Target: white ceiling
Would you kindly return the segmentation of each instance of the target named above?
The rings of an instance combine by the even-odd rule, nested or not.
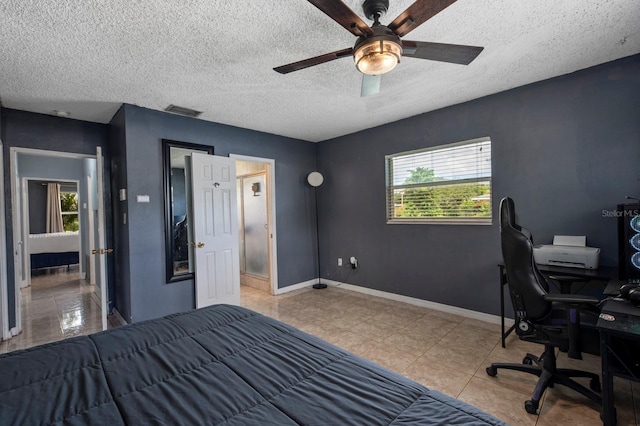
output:
[[[282,76],[271,68],[352,46],[356,38],[306,0],[3,0],[0,4],[0,98],[4,107],[49,114],[54,110],[70,111],[70,118],[107,123],[123,102],[161,111],[171,103],[203,111],[201,119],[312,141],[321,141],[624,57],[640,53],[640,5],[638,0],[460,0],[407,35],[405,39],[484,46],[484,51],[468,66],[406,58],[391,72],[382,77],[381,94],[360,98],[361,76],[349,57]],[[411,4],[413,0],[390,0],[390,10],[381,23],[389,22]],[[346,0],[347,4],[366,21],[361,9],[361,0]]]

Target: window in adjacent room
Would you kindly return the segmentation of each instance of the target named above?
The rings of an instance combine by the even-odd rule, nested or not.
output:
[[[78,231],[79,229],[78,205],[77,192],[60,192],[60,199],[62,215],[63,227],[65,232]]]
[[[386,156],[387,192],[387,223],[487,224],[492,223],[491,191],[491,141],[489,137],[477,139],[408,152],[404,152]]]

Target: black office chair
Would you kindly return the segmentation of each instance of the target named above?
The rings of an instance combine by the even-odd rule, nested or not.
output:
[[[174,261],[186,261],[188,258],[188,238],[187,217],[185,216],[182,220],[176,223],[174,233]]]
[[[521,364],[495,363],[485,369],[489,376],[496,376],[498,369],[510,369],[537,375],[539,379],[530,400],[525,401],[525,408],[528,413],[535,414],[539,406],[539,402],[546,388],[559,384],[566,386],[580,393],[595,402],[601,405],[601,397],[594,392],[600,392],[600,380],[597,374],[580,370],[557,368],[555,350],[557,348],[572,358],[581,359],[581,352],[599,355],[599,340],[595,324],[598,317],[597,298],[573,294],[549,294],[549,279],[542,275],[535,264],[533,253],[533,245],[529,233],[516,223],[513,199],[507,197],[500,202],[500,226],[503,258],[507,275],[507,282],[515,314],[516,332],[521,340],[543,344],[545,352],[539,357],[527,353]],[[590,389],[575,381],[572,377],[590,378]]]

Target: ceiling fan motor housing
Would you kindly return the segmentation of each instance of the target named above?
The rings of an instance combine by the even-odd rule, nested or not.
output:
[[[376,20],[376,17],[379,18],[384,16],[388,10],[389,4],[389,0],[365,0],[362,7],[366,17],[371,20]]]
[[[373,41],[386,41],[395,43],[402,46],[402,43],[400,37],[390,30],[387,26],[380,25],[370,27],[374,34],[366,36],[362,36],[358,38],[354,46],[354,51],[364,44],[367,43],[367,44]]]

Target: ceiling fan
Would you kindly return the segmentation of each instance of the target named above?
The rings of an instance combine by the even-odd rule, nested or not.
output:
[[[363,75],[361,97],[379,93],[381,75],[392,70],[400,61],[400,57],[409,57],[467,65],[479,55],[483,47],[405,40],[401,39],[408,33],[456,1],[457,0],[417,0],[388,25],[382,25],[378,20],[388,12],[389,0],[364,0],[362,7],[366,17],[374,22],[370,27],[344,3],[340,0],[307,0],[358,38],[353,48],[347,48],[274,68],[278,73],[285,74],[341,58],[353,56],[357,68]]]

